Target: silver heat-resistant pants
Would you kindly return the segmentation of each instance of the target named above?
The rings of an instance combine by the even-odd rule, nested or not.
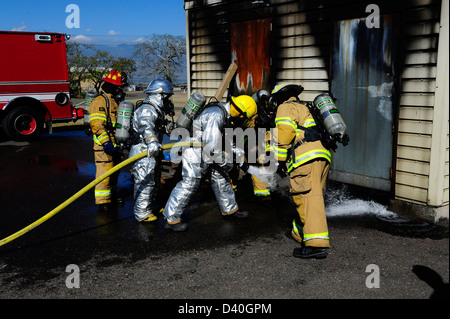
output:
[[[134,163],[132,170],[134,179],[134,197],[135,201],[134,208],[134,215],[136,220],[140,221],[145,218],[151,213],[155,214],[154,207],[161,175],[160,164],[154,157],[145,157]]]
[[[134,190],[134,196],[135,200],[134,211],[135,218],[140,221],[147,217],[149,214],[154,213],[154,207],[156,195],[160,180],[161,173],[159,165],[159,160],[152,156],[143,158],[133,164]],[[132,123],[133,132],[139,134],[139,142],[131,146],[129,157],[132,157],[143,152],[147,152],[148,148],[148,144],[161,142],[160,141],[157,123],[164,119],[164,114],[162,110],[161,94],[151,94],[147,96],[144,104],[134,111]]]
[[[238,209],[238,205],[236,202],[235,195],[230,182],[226,168],[221,169],[220,171],[211,164],[200,163],[186,160],[186,154],[189,158],[189,153],[199,152],[199,149],[188,149],[183,153],[182,170],[182,175],[183,179],[178,183],[172,191],[164,209],[164,215],[169,223],[174,223],[180,221],[181,215],[198,189],[201,181],[202,176],[206,173],[211,172],[211,185],[220,209],[220,212],[224,215],[234,214]]]

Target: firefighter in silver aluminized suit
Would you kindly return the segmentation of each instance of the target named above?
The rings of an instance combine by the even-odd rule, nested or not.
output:
[[[202,142],[202,147],[185,148],[182,155],[182,179],[175,187],[172,192],[164,209],[163,213],[167,221],[165,225],[165,229],[171,229],[175,231],[184,231],[188,227],[186,223],[181,222],[181,215],[189,203],[199,186],[203,175],[210,172],[211,174],[211,185],[221,212],[223,216],[233,216],[239,218],[244,218],[248,217],[248,212],[239,210],[228,174],[232,167],[232,163],[227,163],[222,148],[222,134],[225,125],[230,117],[240,117],[251,118],[256,112],[256,104],[254,100],[247,96],[241,96],[226,103],[214,104],[205,108],[194,120],[192,126],[192,136],[191,141],[198,142]],[[214,159],[210,157],[211,153]]]
[[[134,212],[135,218],[140,222],[151,222],[157,219],[154,213],[154,202],[161,174],[159,156],[163,134],[162,129],[165,119],[165,113],[170,114],[173,110],[173,105],[169,98],[173,95],[173,87],[171,83],[166,80],[157,79],[152,81],[144,92],[147,96],[142,105],[137,108],[134,113],[132,123],[132,145],[129,156],[132,157],[143,152],[147,152],[147,156],[135,162],[132,169],[134,180],[134,200],[135,198]]]

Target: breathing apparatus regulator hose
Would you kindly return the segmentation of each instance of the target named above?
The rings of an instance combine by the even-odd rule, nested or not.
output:
[[[141,153],[127,159],[109,170],[99,177],[94,180],[72,196],[64,202],[48,213],[42,217],[26,227],[15,233],[1,240],[0,241],[0,247],[20,237],[26,233],[40,225],[58,213],[76,200],[96,185],[108,177],[131,163],[140,159],[148,155],[146,151]],[[165,150],[181,147],[200,147],[203,145],[199,142],[175,142],[175,143],[162,144],[162,149]]]

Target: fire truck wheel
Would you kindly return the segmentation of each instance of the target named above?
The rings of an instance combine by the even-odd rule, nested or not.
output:
[[[20,106],[15,108],[4,117],[2,124],[5,131],[8,136],[12,139],[16,141],[20,141],[29,140],[34,138],[38,136],[43,128],[44,120],[43,116],[36,110],[32,108],[25,106]]]

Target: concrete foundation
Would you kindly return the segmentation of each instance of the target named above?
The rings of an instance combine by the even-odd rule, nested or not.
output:
[[[390,202],[389,209],[394,212],[398,214],[409,218],[423,221],[445,227],[449,228],[449,206],[434,207],[421,205],[407,202],[399,200],[391,200]]]

